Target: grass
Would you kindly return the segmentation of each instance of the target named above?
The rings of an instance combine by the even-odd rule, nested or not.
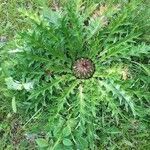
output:
[[[124,53],[119,53],[120,57],[115,52],[115,45],[110,45],[111,52],[106,56],[102,52],[100,56],[101,60],[114,59],[113,68],[108,61],[107,75],[104,68],[97,71],[96,83],[92,80],[88,81],[77,81],[73,82],[74,79],[68,79],[59,78],[54,81],[54,89],[58,89],[54,93],[61,90],[62,85],[66,82],[66,83],[63,87],[65,91],[61,98],[66,96],[68,98],[72,94],[72,100],[75,102],[67,101],[65,111],[70,111],[70,114],[74,115],[78,112],[71,112],[72,108],[71,106],[76,106],[76,101],[74,92],[70,90],[79,91],[77,96],[80,103],[80,110],[84,114],[84,100],[88,103],[87,99],[92,97],[93,102],[98,93],[90,97],[88,93],[93,93],[98,89],[96,88],[91,91],[83,87],[93,86],[97,83],[101,85],[98,90],[102,94],[101,99],[107,100],[108,102],[101,102],[97,109],[94,105],[90,105],[90,108],[86,110],[87,114],[91,115],[90,109],[94,113],[98,108],[99,112],[96,112],[96,117],[90,118],[89,121],[95,121],[95,127],[97,129],[95,134],[96,138],[97,149],[122,149],[126,150],[130,149],[147,150],[150,148],[149,139],[150,135],[149,116],[149,108],[150,104],[149,99],[149,75],[150,71],[149,64],[149,58],[148,53],[143,50],[149,49],[150,39],[149,1],[147,0],[139,8],[143,9],[137,18],[136,14],[131,14],[131,18],[142,28],[138,28],[138,32],[142,33],[140,36],[136,33],[130,35],[123,39],[120,43],[125,41],[125,44],[135,42],[130,62],[124,58],[122,62],[117,62]],[[67,120],[64,124],[68,125],[63,129],[63,133],[67,138],[62,139],[59,129],[62,129],[64,119],[68,115],[60,109],[62,103],[60,100],[59,107],[55,111],[59,110],[58,115],[62,117],[59,118],[59,124],[57,124],[57,119],[53,120],[51,116],[53,113],[51,106],[51,99],[47,98],[49,101],[43,101],[43,92],[45,97],[47,96],[47,91],[43,88],[49,88],[49,83],[45,83],[44,79],[38,83],[40,85],[30,96],[29,101],[27,96],[31,93],[20,92],[14,92],[7,89],[6,82],[6,78],[13,75],[20,80],[25,70],[22,66],[20,68],[16,65],[21,71],[15,72],[11,72],[14,64],[18,63],[14,56],[10,56],[7,52],[14,48],[14,36],[15,38],[18,32],[27,30],[25,28],[32,28],[32,19],[31,20],[22,15],[21,10],[27,10],[28,14],[32,18],[33,12],[39,14],[47,10],[47,6],[54,6],[52,2],[47,0],[19,0],[21,1],[13,0],[7,1],[1,0],[0,5],[0,18],[1,22],[0,33],[0,87],[0,138],[0,147],[7,150],[16,149],[45,149],[50,145],[49,149],[62,149],[59,144],[65,145],[64,149],[74,149],[69,147],[74,143],[81,141],[82,149],[90,149],[84,146],[89,144],[86,142],[89,140],[90,146],[93,145],[92,140],[92,135],[91,131],[95,132],[91,126],[87,125],[88,130],[81,126],[80,130],[76,128],[76,134],[71,128],[71,124],[73,127],[74,120],[68,116]],[[120,95],[123,95],[124,89],[134,97],[135,108],[134,109],[131,103],[128,108],[121,105],[118,110],[116,108],[119,104],[115,103],[116,97],[121,101]],[[102,43],[111,43],[111,41],[116,35],[112,33],[113,24],[115,28],[115,21],[112,25],[100,35]],[[88,40],[92,38],[90,45],[93,49],[99,47],[96,40],[91,37],[95,34],[94,30],[95,24],[90,28]],[[97,80],[108,76],[113,80],[119,77],[121,73],[123,81],[112,82],[110,81]],[[88,132],[88,139],[81,138],[78,132],[83,130]],[[45,61],[47,56],[40,55],[40,50],[39,52],[40,58],[32,58],[40,61]],[[139,51],[135,52],[135,47],[139,44],[145,43],[147,47],[144,45],[139,47]],[[94,2],[98,2],[100,1],[87,0],[86,4],[90,6]],[[114,3],[109,0],[107,2],[102,0],[101,3],[105,2],[111,4],[120,3],[123,1],[117,1]],[[46,27],[38,26],[37,32],[41,32]],[[68,47],[77,44],[69,38],[70,46],[68,43]],[[116,28],[122,31],[126,32],[126,27],[130,30],[126,24],[124,28]],[[93,51],[88,55],[95,57],[97,51]],[[60,30],[53,37],[55,41],[59,36]],[[74,31],[69,28],[70,32],[77,34],[80,29]],[[130,99],[124,95],[124,100],[132,102],[132,99]],[[135,110],[141,115],[134,117],[133,115]],[[23,35],[23,40],[30,41],[26,35]],[[20,57],[21,63],[24,61],[28,64],[27,60]],[[68,35],[67,31],[63,27],[64,34]],[[80,86],[75,89],[77,83],[80,82]],[[110,36],[106,36],[108,32],[112,32]],[[122,16],[118,21],[121,25]],[[73,13],[70,7],[70,17]],[[55,130],[56,138],[53,132],[49,130]],[[35,42],[38,50],[39,44]],[[58,82],[62,83],[57,88]],[[35,96],[41,96],[37,100]],[[65,86],[70,84],[69,89]],[[131,40],[137,37],[138,37],[135,41]],[[118,116],[120,112],[123,117]],[[48,38],[46,33],[44,38]],[[32,71],[27,69],[27,73]],[[135,1],[136,4],[141,1]],[[133,89],[128,87],[132,85]],[[76,19],[76,15],[72,17]],[[70,20],[75,24],[74,20]],[[107,39],[107,42],[102,38]],[[59,99],[56,99],[55,104]],[[40,36],[34,35],[38,38]],[[56,68],[59,72],[60,69]],[[16,41],[20,44],[21,42]],[[28,56],[29,59],[31,55]]]
[[[10,38],[11,37],[15,35],[17,31],[21,30],[21,29],[26,27],[28,24],[25,19],[21,17],[21,15],[19,11],[19,9],[24,9],[33,10],[40,9],[41,5],[40,6],[40,1],[32,0],[25,1],[23,0],[18,1],[16,0],[5,1],[1,0],[0,7],[1,17],[0,15],[1,23],[0,34],[6,36]],[[42,5],[42,0],[41,3]]]
[[[0,54],[1,58],[0,62],[1,64],[1,68],[4,68],[9,65],[7,62],[7,55],[5,58],[5,53],[4,55],[3,50],[6,46],[8,42],[11,42],[17,32],[25,28],[29,25],[25,18],[22,17],[20,11],[19,13],[19,9],[24,9],[33,10],[40,9],[40,3],[36,0],[27,1],[21,0],[19,1],[15,0],[3,1],[5,0],[0,0],[0,18],[1,22],[0,31]],[[5,79],[5,73],[0,72],[0,102],[1,100],[0,105],[1,105],[0,110],[0,136],[1,134],[0,147],[3,149],[13,149],[13,143],[12,139],[16,137],[13,136],[17,136],[14,140],[14,142],[18,140],[20,137],[20,135],[14,135],[16,134],[11,131],[14,130],[13,132],[18,132],[20,125],[17,125],[20,123],[20,116],[15,119],[16,117],[12,110],[11,99],[11,93],[6,90]],[[13,125],[14,127],[15,121],[17,126],[19,126],[14,129],[12,129]],[[11,48],[10,44],[7,48]]]

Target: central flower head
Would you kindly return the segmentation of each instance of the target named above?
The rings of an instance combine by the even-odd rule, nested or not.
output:
[[[93,76],[95,69],[95,67],[92,61],[93,60],[91,60],[87,58],[81,58],[77,60],[76,60],[74,64],[73,65],[73,69],[74,75],[78,78],[83,79],[87,79]]]

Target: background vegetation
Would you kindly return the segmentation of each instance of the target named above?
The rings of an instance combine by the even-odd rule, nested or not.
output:
[[[93,113],[94,109],[99,110],[96,115],[91,117],[98,126],[96,126],[96,142],[96,146],[92,147],[92,135],[95,131],[89,127],[87,140],[91,141],[90,148],[85,140],[80,138],[80,133],[74,136],[77,137],[81,140],[81,145],[78,149],[126,149],[150,150],[150,146],[149,142],[150,138],[150,103],[149,99],[150,95],[149,91],[150,89],[150,68],[149,64],[150,36],[150,2],[147,0],[136,0],[131,2],[130,9],[125,9],[129,2],[126,0],[118,0],[114,1],[110,0],[86,0],[84,4],[88,7],[91,6],[95,3],[112,6],[124,6],[115,17],[112,13],[119,10],[109,10],[107,16],[113,23],[105,30],[101,32],[102,36],[96,34],[96,37],[100,36],[102,44],[110,32],[111,34],[108,42],[110,46],[119,33],[123,37],[126,47],[133,42],[133,52],[128,52],[128,54],[118,53],[110,53],[111,58],[110,62],[113,62],[113,67],[110,71],[109,77],[114,80],[122,73],[122,81],[104,83],[99,92],[104,90],[105,92],[100,94],[104,95],[100,98],[111,101],[110,102],[104,103],[100,102],[101,105],[93,106]],[[0,30],[0,140],[0,148],[8,150],[15,149],[21,150],[28,149],[49,149],[77,149],[77,148],[71,145],[75,143],[73,138],[74,134],[70,131],[70,127],[63,128],[63,134],[65,135],[61,146],[59,144],[59,140],[53,141],[53,135],[51,135],[51,130],[61,129],[62,122],[56,126],[55,121],[52,125],[50,113],[52,115],[50,104],[42,100],[43,97],[38,90],[30,94],[25,92],[9,90],[7,83],[12,81],[9,76],[15,76],[18,80],[22,77],[24,70],[16,70],[19,68],[12,68],[17,66],[18,60],[25,61],[28,65],[28,61],[19,56],[19,60],[8,53],[16,47],[16,42],[22,42],[22,39],[31,42],[31,39],[26,35],[21,35],[22,38],[17,41],[13,39],[18,39],[18,33],[26,32],[27,28],[31,29],[36,26],[36,21],[34,20],[38,15],[43,14],[47,15],[49,8],[56,9],[66,4],[67,0],[60,1],[58,6],[58,1],[42,0],[19,0],[21,1],[11,0],[8,1],[0,0],[0,19],[1,23]],[[116,99],[120,99],[117,92],[121,93],[124,88],[134,99],[136,104],[134,110],[130,104],[129,111],[125,110],[124,106],[117,104],[120,108],[116,110],[115,101]],[[98,47],[95,38],[90,41],[93,48]],[[91,36],[97,24],[95,22],[89,31]],[[46,29],[45,27],[41,26],[35,31],[40,32]],[[123,55],[123,61],[118,62],[117,59],[121,59],[119,55]],[[104,63],[103,72],[101,75],[105,76],[105,65]],[[121,118],[118,114],[121,108],[121,114],[125,116]],[[87,81],[85,84],[94,86],[95,82],[91,84]],[[115,85],[119,88],[118,92],[114,87],[109,85]],[[133,115],[134,111],[139,113],[136,117]],[[28,95],[30,95],[32,101],[28,101]],[[70,17],[73,14],[72,9],[70,9]],[[89,53],[94,56],[97,51]],[[118,87],[116,84],[121,84],[124,86]],[[35,97],[40,95],[40,99],[35,99]],[[67,115],[61,112],[59,113],[63,116]],[[97,95],[92,96],[93,101]],[[84,114],[89,113],[88,108]],[[75,101],[75,95],[71,98]],[[70,119],[69,125],[73,124]],[[94,17],[98,15],[95,11]],[[111,33],[113,28],[115,33]],[[34,36],[39,38],[39,34]],[[122,66],[124,70],[119,70]],[[70,80],[67,80],[67,84],[69,84]],[[88,94],[88,89],[84,89]],[[91,136],[89,131],[93,131]],[[83,89],[79,86],[80,91]],[[89,98],[85,93],[85,97]],[[54,144],[54,147],[49,146]],[[118,69],[119,75],[116,71]],[[27,69],[28,72],[32,71]],[[88,9],[92,11],[92,8]],[[127,35],[127,38],[123,35]],[[54,138],[58,139],[57,136]]]

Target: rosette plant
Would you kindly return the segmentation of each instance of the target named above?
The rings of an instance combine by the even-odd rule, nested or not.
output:
[[[73,0],[69,0],[64,5],[51,9],[46,9],[39,14],[25,11],[24,14],[33,25],[28,29],[18,34],[15,39],[16,51],[11,51],[10,56],[13,66],[10,70],[11,77],[21,83],[33,82],[33,88],[26,89],[22,87],[15,92],[16,100],[18,107],[22,108],[31,113],[40,109],[43,112],[41,118],[46,120],[42,125],[43,131],[46,131],[47,141],[44,146],[50,150],[65,149],[77,149],[84,150],[105,149],[110,148],[114,149],[126,147],[137,147],[140,142],[140,137],[133,135],[138,135],[144,132],[146,138],[149,125],[147,120],[149,109],[148,110],[149,103],[148,99],[149,93],[148,78],[149,74],[148,63],[148,56],[150,47],[144,38],[144,32],[143,27],[147,27],[150,23],[142,15],[143,9],[138,1],[129,2],[111,3],[108,4],[103,2],[95,3],[91,1]],[[142,128],[140,125],[141,121],[143,124]],[[138,139],[139,143],[135,143]]]

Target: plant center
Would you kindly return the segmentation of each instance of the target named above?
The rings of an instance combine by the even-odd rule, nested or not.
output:
[[[76,60],[73,65],[73,72],[76,77],[82,79],[87,79],[92,77],[94,73],[95,69],[94,63],[92,62],[93,61],[87,58],[81,58],[77,60]]]

